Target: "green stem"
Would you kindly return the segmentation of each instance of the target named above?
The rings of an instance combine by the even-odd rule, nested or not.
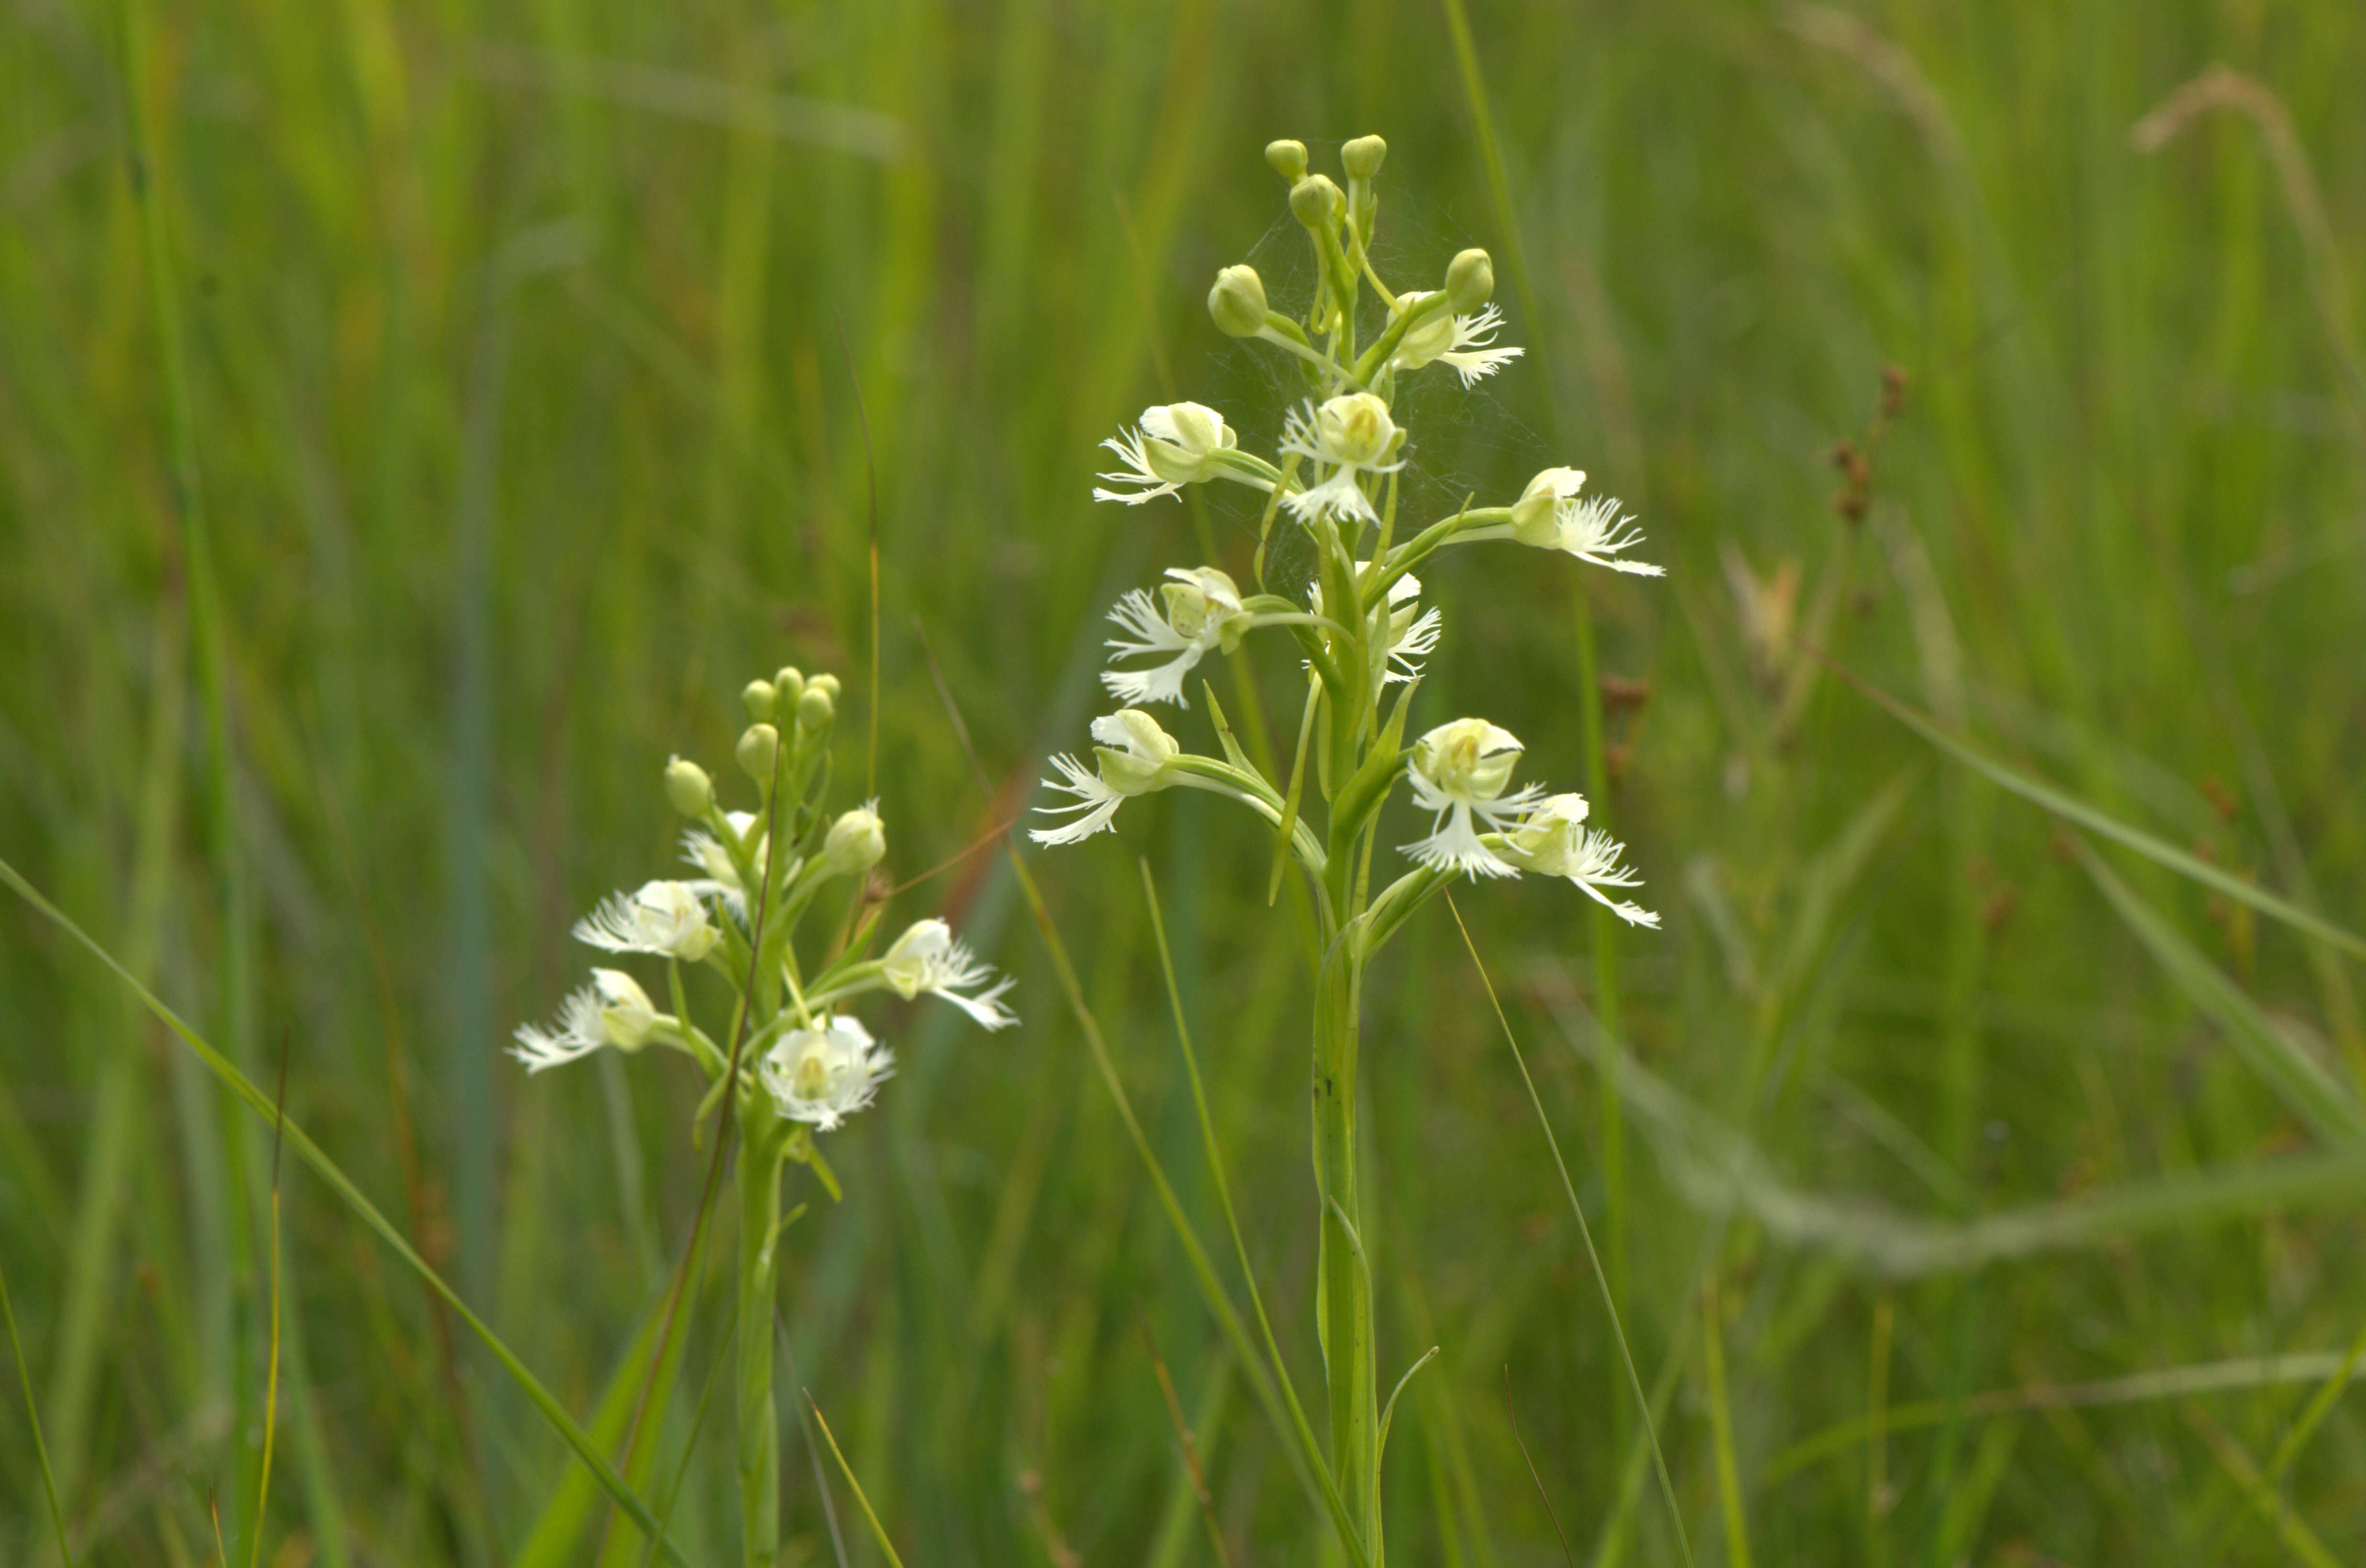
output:
[[[1347,1517],[1361,1533],[1361,1540],[1345,1543],[1350,1559],[1361,1555],[1378,1566],[1377,1393],[1369,1274],[1363,1255],[1355,1114],[1361,962],[1341,943],[1326,958],[1317,992],[1313,1080],[1314,1161],[1321,1214],[1317,1310],[1326,1372],[1332,1465]]]
[[[775,1245],[781,1213],[782,1140],[779,1123],[759,1095],[750,1095],[742,1109],[744,1136],[735,1167],[740,1208],[737,1326],[738,1381],[737,1399],[738,1449],[743,1521],[743,1562],[749,1568],[773,1568],[780,1534],[778,1428],[773,1383],[773,1302],[775,1287]]]

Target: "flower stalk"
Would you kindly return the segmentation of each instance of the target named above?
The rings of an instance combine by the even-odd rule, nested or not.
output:
[[[1324,1496],[1347,1562],[1383,1562],[1381,1353],[1370,1286],[1373,1242],[1362,1206],[1357,1113],[1364,978],[1373,957],[1424,903],[1458,879],[1562,878],[1618,920],[1653,926],[1658,917],[1618,895],[1638,883],[1619,845],[1585,825],[1586,798],[1515,780],[1524,749],[1513,733],[1482,718],[1459,717],[1407,735],[1423,664],[1444,628],[1414,571],[1446,547],[1503,541],[1625,574],[1660,573],[1626,556],[1641,537],[1613,499],[1585,493],[1582,472],[1548,467],[1510,504],[1461,507],[1399,537],[1400,476],[1414,442],[1392,407],[1402,378],[1450,370],[1466,390],[1512,362],[1486,252],[1461,252],[1436,287],[1391,289],[1370,258],[1385,143],[1364,136],[1341,150],[1346,187],[1309,170],[1303,144],[1279,140],[1265,151],[1313,249],[1316,284],[1301,317],[1273,309],[1258,274],[1245,263],[1222,269],[1208,302],[1219,331],[1274,344],[1295,361],[1309,394],[1286,413],[1276,462],[1250,457],[1222,414],[1194,403],[1151,409],[1110,445],[1128,465],[1096,498],[1138,505],[1222,477],[1268,491],[1249,574],[1256,591],[1213,564],[1169,571],[1155,593],[1133,590],[1110,613],[1121,630],[1104,684],[1124,708],[1092,722],[1093,762],[1055,756],[1048,787],[1068,797],[1032,837],[1063,846],[1110,830],[1126,801],[1179,786],[1204,789],[1246,805],[1276,835],[1270,898],[1293,862],[1312,894],[1321,943],[1312,979],[1311,1143],[1319,1240],[1314,1324],[1327,1383]],[[1240,656],[1279,630],[1306,671],[1306,700],[1288,775],[1272,779],[1245,757],[1209,696],[1222,758],[1193,754],[1144,709],[1155,702],[1188,710],[1189,677],[1206,658]],[[1309,582],[1279,585],[1268,577],[1276,530],[1299,529],[1314,559]],[[1385,820],[1401,782],[1427,830],[1407,842]],[[1374,894],[1371,870],[1386,835],[1413,864]],[[1373,316],[1359,349],[1359,314]]]
[[[662,777],[665,800],[689,822],[682,857],[700,875],[687,880],[656,880],[604,900],[573,929],[577,939],[612,954],[664,958],[668,1012],[661,1013],[631,973],[603,968],[565,1002],[556,1027],[520,1026],[513,1053],[535,1072],[608,1047],[632,1053],[659,1044],[687,1054],[709,1081],[692,1126],[728,1110],[736,1134],[735,1430],[744,1568],[774,1568],[780,1551],[779,1414],[772,1371],[783,1177],[790,1163],[805,1165],[833,1200],[840,1189],[816,1140],[868,1105],[893,1069],[892,1053],[847,1011],[849,1002],[882,991],[909,1001],[923,992],[952,1002],[990,1031],[1017,1022],[1001,998],[1009,989],[936,918],[917,921],[877,958],[868,951],[881,913],[871,879],[887,847],[875,801],[831,814],[826,810],[839,681],[785,668],[741,691],[749,720],[732,755],[760,796],[756,812],[724,810],[712,776],[693,761],[672,758]],[[726,1050],[695,1022],[684,971],[705,971],[730,992]],[[853,937],[814,966],[794,941],[805,917],[834,897],[845,900],[847,919],[821,923]]]

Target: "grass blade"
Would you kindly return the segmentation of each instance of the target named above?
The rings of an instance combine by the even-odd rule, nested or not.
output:
[[[1875,686],[1843,666],[1827,659],[1831,668],[1869,699],[1925,740],[2000,788],[2234,900],[2359,957],[2366,958],[2366,939],[2278,896],[2255,886],[2148,833],[2118,821],[2056,787],[2007,766],[1945,731],[1927,716]]]
[[[24,1394],[28,1417],[44,1484],[47,1499],[61,1557],[67,1568],[74,1568],[61,1503],[45,1439],[7,1286],[5,1267],[0,1267],[0,1314],[4,1314]]]
[[[553,1394],[443,1278],[413,1249],[402,1234],[299,1126],[283,1124],[285,1141],[404,1263],[451,1306],[643,1532],[659,1539],[668,1561],[680,1568],[689,1568],[687,1561],[662,1532],[648,1507],[621,1479]],[[259,1114],[275,1115],[274,1102],[74,922],[30,884],[6,860],[0,860],[0,880],[104,964],[238,1098]]]
[[[871,1506],[854,1472],[844,1457],[810,1392],[806,1391],[806,1401],[830,1450],[872,1529],[874,1536],[894,1568],[904,1568],[891,1539]]]
[[[2118,914],[2190,1001],[2217,1025],[2252,1070],[2299,1115],[2327,1141],[2350,1145],[2366,1141],[2366,1112],[2305,1049],[2271,1021],[2257,1002],[2188,940],[2174,924],[2120,879],[2090,847],[2077,845],[2078,860]]]
[[[1651,1418],[1651,1405],[1640,1383],[1606,1276],[1567,1167],[1516,1039],[1476,947],[1449,892],[1447,901],[1521,1073],[1523,1081],[1549,1143],[1606,1309],[1615,1340],[1650,1444],[1660,1484],[1678,1540],[1682,1561],[1689,1567],[1693,1561],[1684,1522]]]

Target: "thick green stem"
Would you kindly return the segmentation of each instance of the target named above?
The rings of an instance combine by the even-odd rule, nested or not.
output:
[[[743,1113],[743,1137],[736,1161],[740,1226],[738,1260],[737,1431],[743,1520],[743,1562],[747,1568],[773,1568],[780,1534],[778,1428],[772,1374],[775,1244],[780,1220],[781,1127],[760,1096],[751,1096]]]
[[[1355,1116],[1361,962],[1341,943],[1325,961],[1318,990],[1313,1047],[1313,1141],[1321,1216],[1317,1312],[1326,1367],[1332,1463],[1347,1515],[1363,1533],[1347,1553],[1379,1564],[1377,1473],[1378,1409],[1369,1272],[1363,1250]]]

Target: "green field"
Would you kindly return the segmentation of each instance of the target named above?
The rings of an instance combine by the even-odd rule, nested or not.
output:
[[[1112,600],[1177,564],[1248,570],[1260,503],[1217,484],[1134,509],[1092,503],[1098,442],[1155,402],[1207,401],[1269,452],[1296,384],[1203,308],[1218,268],[1248,259],[1288,312],[1314,277],[1264,143],[1386,136],[1382,266],[1428,280],[1466,245],[1492,251],[1516,362],[1477,387],[1408,382],[1405,504],[1420,521],[1572,464],[1628,503],[1664,580],[1489,545],[1422,568],[1448,631],[1415,700],[1415,729],[1479,712],[1527,742],[1522,775],[1594,792],[1665,926],[1630,932],[1540,878],[1455,892],[1572,1177],[1602,1279],[1455,915],[1426,908],[1369,976],[1360,1093],[1380,1386],[1436,1344],[1398,1406],[1384,1473],[1388,1541],[1403,1564],[2350,1564],[2366,1558],[2366,11],[2349,4],[1325,4],[527,5],[18,0],[0,20],[0,857],[285,1109],[287,1141],[33,902],[0,896],[0,1252],[17,1344],[0,1383],[0,1563],[60,1562],[45,1464],[75,1563],[633,1564],[643,1547],[517,1381],[299,1152],[299,1126],[604,1447],[691,1235],[715,1149],[679,1058],[612,1052],[531,1081],[501,1047],[581,979],[576,917],[675,863],[660,769],[678,752],[728,774],[745,680],[785,664],[840,676],[839,797],[880,796],[896,922],[940,913],[1017,983],[1020,1027],[987,1036],[932,1003],[866,1009],[900,1063],[875,1106],[824,1139],[843,1202],[793,1167],[781,1257],[783,1563],[886,1563],[798,1391],[808,1389],[905,1564],[1344,1564],[1206,1301],[994,830],[1036,801],[1046,755],[1083,744]],[[1245,1311],[1144,890],[1153,879],[1219,1151],[1291,1380],[1319,1404],[1303,896],[1267,902],[1274,835],[1202,794],[1130,803],[1112,835],[1023,854],[1146,1142]],[[693,1563],[737,1562],[728,1201],[632,1478]],[[1289,760],[1303,680],[1284,641],[1202,666],[1252,753]],[[1614,1300],[1667,1472],[1665,1495],[1605,1298]],[[1212,751],[1204,704],[1168,726]]]

